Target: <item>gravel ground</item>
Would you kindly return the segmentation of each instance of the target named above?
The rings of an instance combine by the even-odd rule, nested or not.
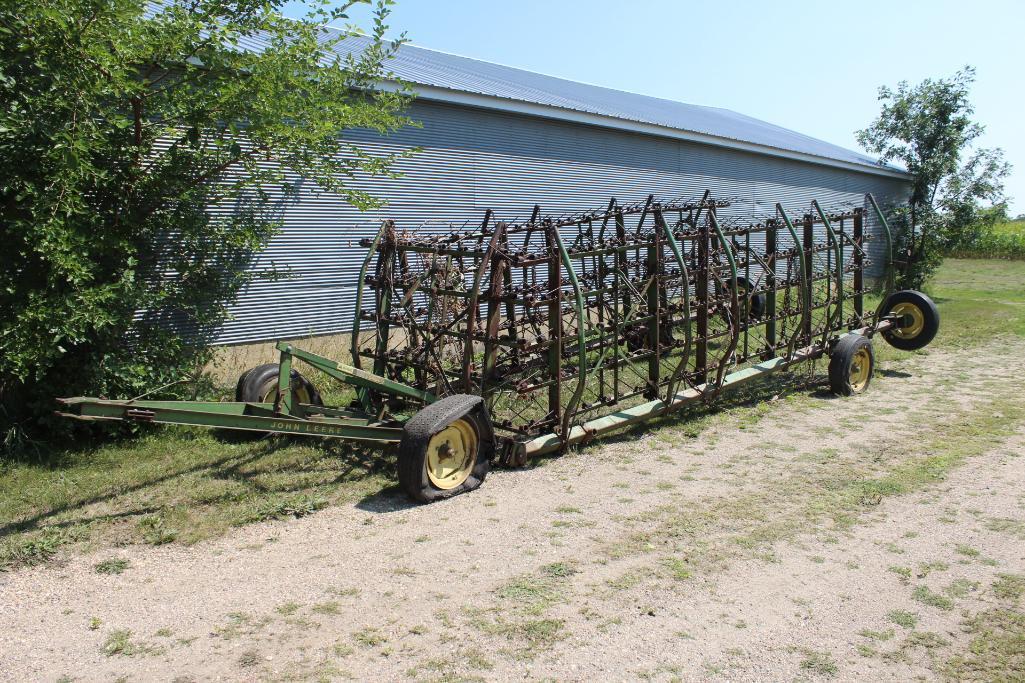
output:
[[[1020,431],[979,448],[944,480],[871,499],[842,515],[836,495],[864,476],[880,477],[943,448],[936,430],[994,412],[994,399],[1016,391],[1014,379],[1000,374],[1013,358],[1013,347],[997,346],[982,352],[933,351],[894,366],[863,396],[838,401],[814,390],[758,407],[733,410],[693,438],[682,422],[563,456],[528,470],[494,472],[480,491],[435,505],[414,507],[389,494],[292,521],[252,525],[217,541],[181,546],[109,548],[52,565],[0,574],[0,680],[378,680],[638,679],[678,680],[887,679],[937,678],[944,662],[968,647],[961,621],[989,605],[988,588],[1002,573],[1025,574],[1025,438]],[[123,574],[99,574],[94,565],[112,558],[128,560]]]

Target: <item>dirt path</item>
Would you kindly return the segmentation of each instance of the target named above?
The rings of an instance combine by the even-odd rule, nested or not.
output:
[[[969,645],[980,630],[971,626],[997,608],[1016,612],[1025,579],[1025,420],[1015,380],[1001,375],[1015,354],[1006,344],[980,353],[932,352],[892,366],[867,395],[839,401],[813,391],[721,415],[695,437],[684,421],[556,459],[528,471],[496,471],[479,492],[434,505],[412,508],[396,497],[381,497],[358,507],[332,508],[299,520],[250,526],[220,540],[189,547],[125,547],[76,558],[61,567],[41,567],[0,575],[0,678],[7,680],[127,680],[548,679],[773,680],[803,678],[882,680],[978,673]],[[99,574],[93,566],[111,557],[130,562],[122,574]],[[1012,650],[1004,667],[1021,665]]]

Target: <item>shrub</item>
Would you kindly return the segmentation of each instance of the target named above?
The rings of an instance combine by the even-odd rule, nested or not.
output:
[[[388,76],[383,65],[397,45],[382,42],[390,0],[377,0],[368,46],[353,57],[337,58],[334,48],[354,31],[326,34],[319,24],[343,19],[350,2],[329,10],[327,0],[305,0],[311,21],[295,22],[277,13],[285,1],[223,3],[218,0],[152,3],[145,0],[43,0],[0,7],[0,225],[4,226],[4,248],[0,254],[0,429],[7,452],[32,439],[49,439],[70,427],[70,421],[52,421],[55,395],[133,396],[166,384],[165,398],[184,394],[180,381],[197,376],[208,357],[205,335],[226,318],[226,304],[249,279],[247,264],[276,229],[268,189],[293,190],[288,177],[303,177],[361,207],[373,205],[373,198],[346,185],[353,174],[389,174],[394,156],[369,157],[345,141],[343,131],[356,126],[386,132],[409,122],[398,114],[409,96],[375,91],[372,84]],[[255,52],[237,49],[259,35],[267,46]],[[232,212],[210,209],[231,204]]]

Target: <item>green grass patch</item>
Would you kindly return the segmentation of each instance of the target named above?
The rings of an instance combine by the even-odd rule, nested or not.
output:
[[[838,671],[838,667],[833,657],[830,653],[810,650],[805,650],[802,658],[800,662],[800,668],[804,670],[817,675],[830,677],[835,675]]]
[[[941,594],[933,592],[929,587],[923,584],[916,587],[912,595],[915,600],[925,605],[943,610],[948,611],[953,609],[954,603],[952,599]]]
[[[238,441],[211,431],[168,426],[135,439],[80,450],[55,453],[50,464],[0,461],[0,569],[43,563],[67,545],[91,539],[98,543],[190,544],[221,535],[231,528],[259,521],[306,516],[326,506],[370,496],[392,486],[393,455],[376,451],[371,453],[342,442],[276,438]]]
[[[1025,681],[1025,613],[1019,610],[1001,607],[983,611],[962,622],[962,629],[972,637],[965,653],[959,654],[949,659],[940,670],[951,680],[996,681]]]
[[[918,617],[913,613],[903,610],[893,610],[887,614],[887,619],[893,623],[907,629],[914,628],[918,622]]]
[[[97,573],[112,575],[117,575],[122,573],[129,567],[129,561],[121,558],[110,558],[94,565],[94,568]]]
[[[1018,602],[1025,594],[1025,575],[1003,574],[999,574],[996,582],[993,583],[992,588],[993,593],[998,599],[1013,602]]]
[[[113,631],[109,634],[101,648],[101,652],[105,655],[109,657],[117,655],[127,656],[131,656],[138,653],[140,649],[131,639],[132,631],[125,629],[119,629]]]

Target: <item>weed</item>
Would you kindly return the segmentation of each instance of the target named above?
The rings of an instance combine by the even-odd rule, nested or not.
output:
[[[1010,534],[1025,539],[1025,521],[1009,518],[993,518],[986,521],[985,526],[988,530]]]
[[[118,575],[124,572],[129,567],[129,561],[121,558],[112,558],[100,562],[94,565],[94,570],[98,573],[112,575]]]
[[[495,593],[502,599],[513,601],[519,608],[536,613],[543,611],[562,598],[549,576],[540,576],[526,575],[514,579],[499,588]]]
[[[541,570],[544,575],[556,578],[564,578],[578,573],[578,570],[568,563],[564,562],[557,562],[543,566]]]
[[[238,659],[238,666],[245,668],[249,668],[257,666],[261,660],[259,653],[249,650],[241,654]]]
[[[902,583],[907,584],[910,582],[912,571],[910,567],[898,566],[889,566],[888,571],[897,575],[900,579]]]
[[[253,522],[292,517],[299,518],[312,514],[325,506],[327,502],[325,498],[315,495],[302,494],[291,496],[281,497],[263,501],[258,505],[246,521]]]
[[[138,526],[142,534],[144,541],[152,545],[161,545],[170,543],[177,539],[179,533],[178,529],[168,526],[165,521],[163,516],[159,515],[151,515],[143,518],[139,521]]]
[[[800,667],[804,670],[820,675],[827,676],[832,676],[837,673],[838,667],[833,657],[830,653],[811,650],[804,650],[804,655],[800,663]]]
[[[923,584],[916,587],[913,593],[913,598],[918,601],[926,605],[948,611],[953,608],[953,600],[943,595],[934,592],[927,586]]]
[[[108,657],[116,655],[131,656],[137,652],[137,647],[131,641],[131,631],[126,629],[119,629],[111,632],[101,648],[101,652]]]
[[[57,552],[60,547],[84,537],[85,531],[77,527],[73,528],[56,528],[50,527],[37,534],[6,542],[0,546],[0,571],[13,568],[36,565],[49,561]]]
[[[627,572],[614,579],[610,579],[605,582],[611,588],[617,591],[627,590],[637,585],[641,582],[642,578],[640,574],[633,572]]]
[[[942,561],[934,561],[920,564],[917,574],[917,578],[924,578],[934,571],[947,571],[949,568],[949,564]]]
[[[887,618],[893,623],[904,628],[909,629],[913,628],[917,625],[918,617],[914,614],[910,612],[902,610],[893,610],[887,614]]]
[[[334,615],[340,613],[340,607],[338,602],[332,601],[312,605],[311,611],[314,613],[326,615]]]
[[[290,616],[295,614],[300,609],[301,605],[295,602],[290,601],[274,607],[276,612],[284,616]]]
[[[369,627],[363,629],[354,633],[353,636],[355,642],[364,647],[376,647],[387,642],[388,638],[382,634],[376,629]]]
[[[529,620],[520,625],[518,630],[522,633],[523,637],[533,646],[549,646],[564,637],[563,629],[564,627],[564,621],[560,619],[538,619],[536,620]]]
[[[943,591],[949,596],[955,598],[961,598],[965,597],[979,588],[979,583],[975,581],[971,581],[964,579],[957,579],[947,586]]]
[[[948,645],[949,641],[934,632],[912,632],[905,641],[905,646],[912,647],[920,647],[928,649],[934,649]]]
[[[863,637],[871,640],[880,641],[886,641],[892,639],[894,635],[894,632],[891,628],[884,631],[878,631],[867,629],[863,629],[857,634]]]
[[[684,560],[681,560],[677,558],[666,558],[661,562],[670,572],[673,578],[679,580],[685,580],[690,578],[692,574],[691,570]]]
[[[1016,681],[1025,680],[1025,613],[1013,609],[997,608],[984,611],[966,619],[962,624],[962,629],[972,637],[965,653],[950,658],[941,669],[942,673],[952,680]]]
[[[980,555],[980,551],[973,547],[966,545],[962,544],[958,544],[955,548],[955,552],[961,555],[968,557],[975,558]]]
[[[992,584],[992,590],[994,594],[998,599],[1016,602],[1025,594],[1025,575],[1003,574],[999,574],[997,581]]]

